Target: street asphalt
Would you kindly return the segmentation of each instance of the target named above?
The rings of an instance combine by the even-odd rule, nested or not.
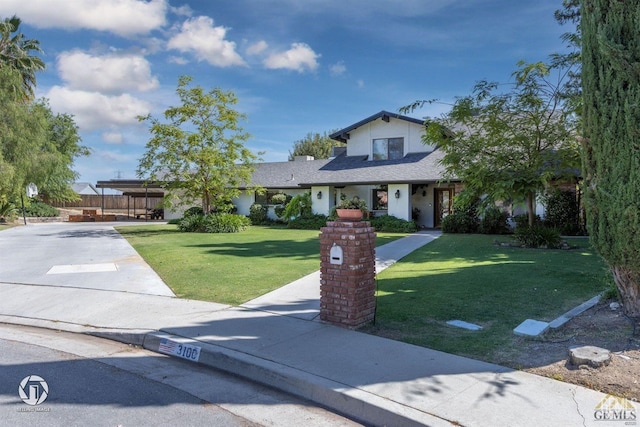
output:
[[[403,426],[407,425],[522,426],[622,426],[622,422],[595,420],[595,408],[614,404],[604,394],[582,387],[479,361],[337,327],[318,321],[319,275],[314,273],[281,289],[238,307],[176,298],[153,271],[113,228],[113,224],[81,224],[59,223],[16,227],[0,232],[0,322],[42,327],[92,334],[134,344],[236,374],[302,397],[370,425]],[[378,271],[439,236],[437,232],[420,232],[376,249]]]

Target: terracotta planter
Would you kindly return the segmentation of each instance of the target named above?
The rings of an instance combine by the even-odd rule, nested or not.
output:
[[[363,215],[362,211],[359,209],[336,209],[336,213],[339,219],[353,221],[359,221],[362,219]]]

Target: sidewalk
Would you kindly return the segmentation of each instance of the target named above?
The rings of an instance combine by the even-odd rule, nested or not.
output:
[[[23,324],[89,333],[144,345],[148,349],[158,352],[164,338],[164,349],[173,342],[199,347],[197,362],[234,373],[303,397],[372,425],[414,425],[527,426],[620,425],[620,422],[594,421],[594,409],[606,395],[588,389],[474,360],[340,328],[316,321],[318,290],[313,288],[314,274],[287,286],[300,292],[278,291],[237,307],[205,302],[182,300],[168,296],[124,292],[108,289],[73,288],[57,285],[0,283],[0,322]],[[390,263],[435,237],[418,233],[377,249],[380,267]],[[0,259],[6,253],[5,232],[0,233]],[[5,282],[5,265],[0,266],[0,282]]]

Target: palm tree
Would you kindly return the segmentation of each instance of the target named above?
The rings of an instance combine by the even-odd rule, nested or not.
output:
[[[22,84],[21,91],[27,99],[33,99],[36,82],[35,72],[45,69],[45,62],[40,58],[31,54],[31,52],[43,52],[40,46],[40,41],[33,39],[26,39],[24,35],[18,31],[21,21],[15,14],[12,18],[6,18],[0,22],[0,67],[6,66],[18,72],[22,79]]]

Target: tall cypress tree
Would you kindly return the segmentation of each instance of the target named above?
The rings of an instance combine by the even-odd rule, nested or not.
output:
[[[593,244],[610,267],[621,298],[625,313],[633,317],[640,317],[640,29],[640,0],[613,1],[609,0],[582,0],[582,71],[584,110],[584,150],[583,165],[585,177],[585,201],[589,230]]]

